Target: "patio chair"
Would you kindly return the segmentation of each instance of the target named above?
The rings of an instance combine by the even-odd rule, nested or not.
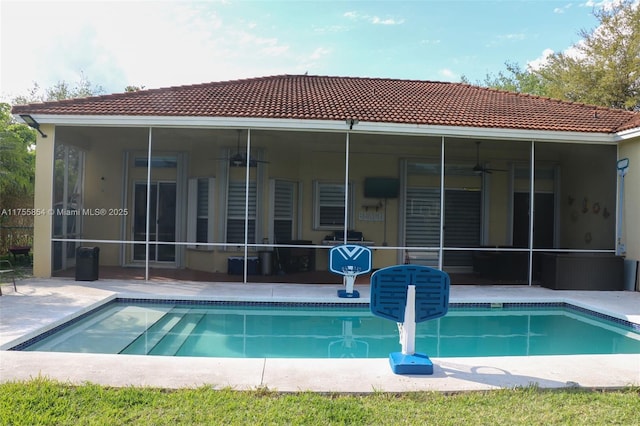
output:
[[[17,291],[15,279],[15,271],[10,261],[8,260],[0,260],[0,296],[2,296],[1,286],[3,282],[1,277],[8,276],[11,278],[14,287],[14,291]]]

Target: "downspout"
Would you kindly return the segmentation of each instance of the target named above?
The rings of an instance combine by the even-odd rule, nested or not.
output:
[[[624,158],[617,161],[617,169],[619,177],[617,181],[618,191],[617,207],[616,238],[615,246],[616,248],[616,256],[622,256],[626,255],[626,247],[623,240],[623,230],[624,208],[624,184],[625,176],[627,172],[629,164],[629,158]],[[619,157],[619,152],[617,154]]]

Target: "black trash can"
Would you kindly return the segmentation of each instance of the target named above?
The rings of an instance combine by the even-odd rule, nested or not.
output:
[[[78,247],[76,251],[76,270],[75,281],[93,281],[98,280],[99,270],[99,247]]]

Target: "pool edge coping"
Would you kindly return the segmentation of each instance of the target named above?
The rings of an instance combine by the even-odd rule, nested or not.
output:
[[[57,329],[67,325],[71,322],[78,321],[110,303],[116,302],[120,299],[132,302],[151,303],[155,301],[164,302],[188,302],[235,303],[257,304],[328,305],[336,306],[345,305],[370,305],[369,298],[328,300],[320,301],[316,299],[296,297],[288,300],[274,300],[274,298],[229,296],[217,298],[202,296],[168,295],[153,296],[122,292],[114,292],[102,299],[93,302],[76,311],[58,319],[47,325],[31,331],[19,337],[0,345],[0,351],[6,351],[23,352],[23,349],[35,343],[30,341],[40,338],[44,333],[49,335],[58,331]],[[589,316],[593,316],[601,320],[613,322],[624,327],[630,327],[635,333],[640,333],[640,324],[630,320],[627,315],[602,311],[585,303],[565,298],[558,301],[541,298],[537,300],[531,299],[516,301],[506,299],[499,301],[487,298],[480,301],[468,300],[461,302],[449,300],[449,305],[489,305],[496,304],[553,306],[575,310]],[[615,354],[599,354],[603,355],[617,355]],[[577,354],[565,355],[570,356]]]

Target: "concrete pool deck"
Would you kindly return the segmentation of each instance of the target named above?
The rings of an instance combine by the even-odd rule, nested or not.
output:
[[[229,387],[239,390],[262,388],[285,392],[306,391],[362,393],[381,391],[396,392],[419,391],[437,391],[450,392],[504,388],[535,385],[541,388],[581,387],[588,388],[617,388],[640,385],[640,354],[459,358],[432,358],[435,374],[427,376],[396,375],[392,372],[387,358],[375,359],[281,359],[199,358],[6,351],[11,347],[39,334],[44,327],[53,327],[114,297],[220,300],[329,302],[353,302],[357,300],[336,298],[337,285],[208,283],[200,282],[102,280],[91,282],[78,282],[71,279],[29,279],[18,282],[18,290],[5,286],[0,301],[0,381],[26,380],[40,376],[76,384],[89,382],[111,386],[144,386],[168,388],[196,387],[206,385],[218,388]],[[516,286],[451,286],[450,301],[459,303],[484,302],[566,302],[640,324],[640,292],[554,291],[538,287]],[[357,284],[363,303],[369,300],[369,286]]]

